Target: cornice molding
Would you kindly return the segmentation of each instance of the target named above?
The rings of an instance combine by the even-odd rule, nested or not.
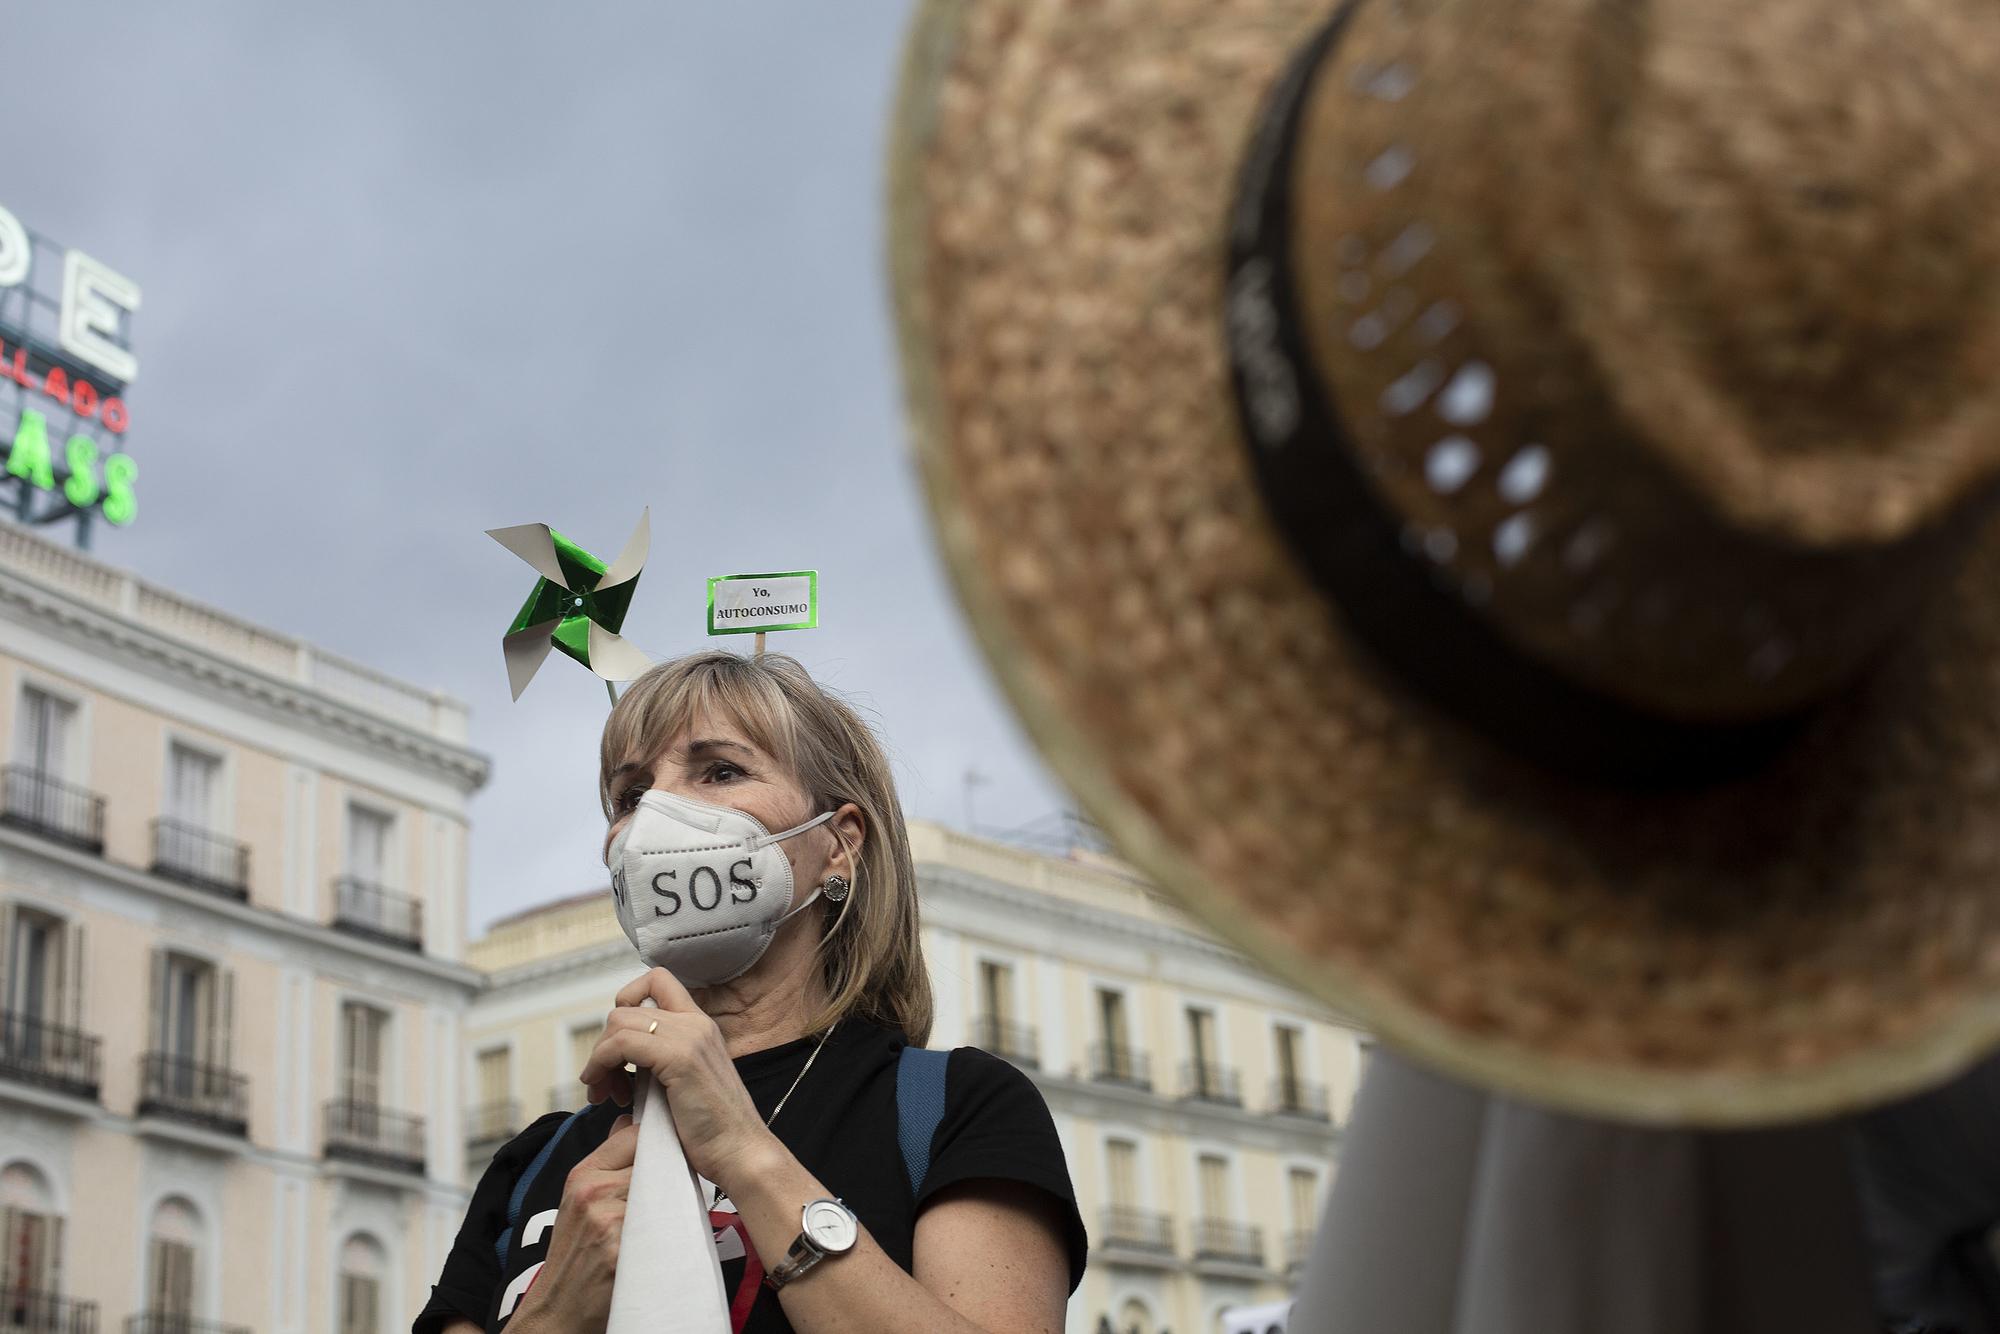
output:
[[[468,795],[483,786],[490,774],[491,762],[481,753],[436,739],[417,730],[342,703],[300,684],[227,660],[205,650],[139,626],[65,596],[12,569],[0,581],[0,607],[15,607],[26,613],[26,624],[61,634],[82,647],[113,651],[131,664],[221,696],[272,721],[289,724],[347,744],[355,744],[396,755],[454,783]]]
[[[1013,918],[1036,918],[1065,932],[1084,931],[1101,938],[1109,935],[1141,946],[1175,951],[1229,967],[1286,998],[1293,1007],[1329,1023],[1354,1026],[1331,1009],[1273,979],[1246,956],[1227,945],[1192,930],[1151,922],[1123,913],[1096,908],[1042,892],[1013,886],[982,874],[947,865],[927,862],[917,864],[919,879],[927,898],[940,889],[1004,911]],[[1089,966],[1066,952],[1062,957],[1081,966]],[[925,925],[939,925],[935,917],[926,917]]]
[[[95,879],[180,908],[211,914],[226,921],[291,942],[303,943],[342,956],[442,984],[469,999],[483,986],[483,974],[468,965],[375,943],[318,922],[199,890],[14,829],[0,826],[0,850],[42,860],[67,873]]]

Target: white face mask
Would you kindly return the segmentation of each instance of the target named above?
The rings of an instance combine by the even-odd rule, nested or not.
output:
[[[729,981],[751,968],[767,949],[782,923],[811,904],[820,889],[793,907],[794,879],[790,863],[779,843],[833,819],[832,811],[773,836],[756,818],[733,808],[694,801],[659,790],[648,790],[613,841],[607,858],[619,922],[647,965],[665,967],[687,987],[706,987]]]

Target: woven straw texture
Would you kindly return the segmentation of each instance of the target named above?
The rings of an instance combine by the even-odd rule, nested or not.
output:
[[[1588,790],[1511,761],[1382,680],[1271,530],[1243,453],[1222,340],[1224,228],[1237,166],[1264,93],[1326,6],[1264,0],[938,1],[925,6],[912,33],[892,155],[892,261],[910,412],[941,545],[981,641],[1034,737],[1078,796],[1133,859],[1209,925],[1275,971],[1421,1058],[1481,1084],[1577,1110],[1654,1123],[1747,1124],[1798,1118],[1882,1100],[1950,1074],[2000,1037],[2000,675],[2000,535],[1989,526],[1865,683],[1819,713],[1803,739],[1757,777],[1693,795],[1640,797]]]

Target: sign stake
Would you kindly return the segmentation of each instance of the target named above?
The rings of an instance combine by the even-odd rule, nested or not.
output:
[[[757,631],[753,641],[754,657],[760,660],[765,655],[767,634],[763,631]]]

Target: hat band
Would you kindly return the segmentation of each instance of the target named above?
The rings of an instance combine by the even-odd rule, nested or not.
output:
[[[1349,0],[1296,54],[1270,95],[1244,161],[1231,216],[1225,319],[1235,397],[1250,460],[1266,508],[1293,553],[1351,631],[1405,685],[1515,754],[1578,777],[1630,786],[1691,786],[1720,781],[1756,768],[1798,732],[1804,713],[1739,722],[1685,721],[1651,713],[1572,680],[1519,650],[1462,597],[1446,574],[1415,556],[1406,544],[1407,524],[1373,491],[1305,345],[1291,263],[1293,159],[1309,95],[1360,0]]]

